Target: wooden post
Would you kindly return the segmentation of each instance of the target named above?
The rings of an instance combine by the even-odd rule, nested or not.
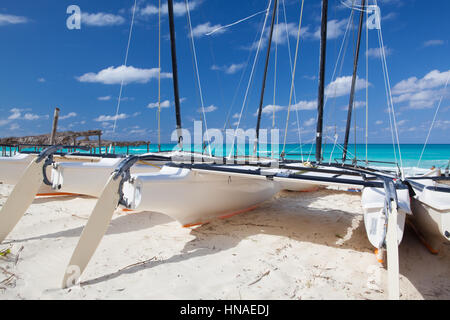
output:
[[[129,153],[129,145],[127,145],[127,156]]]
[[[60,109],[57,107],[56,109],[55,107],[53,122],[52,126],[52,130],[50,138],[50,145],[54,145],[55,143],[55,139],[57,128],[59,113]]]
[[[149,146],[150,142],[148,142],[147,145],[147,153],[149,153]]]
[[[99,153],[100,154],[102,154],[101,145],[101,134],[99,134],[98,137]]]
[[[77,145],[76,142],[76,137],[73,137],[73,142],[74,148],[73,152],[77,151],[76,150],[75,146]]]

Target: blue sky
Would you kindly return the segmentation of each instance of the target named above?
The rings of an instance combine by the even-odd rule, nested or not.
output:
[[[0,53],[0,137],[49,133],[53,111],[56,106],[61,108],[59,130],[79,130],[102,129],[106,137],[121,140],[150,140],[155,143],[157,138],[157,115],[158,33],[157,0],[139,0],[131,39],[127,67],[123,66],[131,21],[134,0],[70,0],[17,0],[0,3],[0,36],[3,44]],[[449,54],[450,2],[446,0],[379,0],[383,38],[401,143],[424,143],[439,100],[443,97],[430,138],[430,143],[447,143],[450,130],[450,89],[443,89],[450,73]],[[234,128],[243,100],[264,18],[264,13],[206,36],[209,31],[232,23],[266,9],[268,0],[189,0],[191,17],[208,128],[223,128],[229,113],[228,127]],[[290,43],[292,60],[294,56],[301,0],[285,0],[286,25],[282,0],[280,0],[278,27],[275,31],[267,80],[261,128],[271,128],[274,107],[276,127],[285,128],[291,78],[287,38]],[[348,29],[348,45],[342,69],[338,68],[336,79],[331,78],[351,11],[338,0],[330,0],[326,80],[327,90],[330,94],[325,109],[325,125],[330,140],[337,131],[339,141],[343,141],[353,60],[355,28]],[[305,0],[301,39],[295,81],[296,104],[303,143],[314,138],[316,111],[320,13],[320,0]],[[365,75],[366,61],[366,42],[364,29],[359,63],[355,114],[358,143],[364,142],[365,118],[365,86],[369,82],[369,143],[391,143],[391,136],[377,31],[369,29],[369,77]],[[175,2],[177,48],[183,128],[193,129],[193,120],[201,120],[199,92],[197,88],[184,2]],[[175,126],[171,72],[169,32],[167,14],[162,10],[161,92],[163,105],[161,117],[163,142],[170,142],[170,135]],[[240,127],[246,129],[255,127],[266,47],[263,43]],[[81,30],[69,30],[66,26],[67,6],[77,4],[82,10]],[[294,110],[289,117],[288,142],[298,142],[297,118]],[[115,133],[113,127],[121,80],[125,81]],[[277,69],[275,103],[274,96],[275,47],[277,47]],[[360,13],[355,12],[355,27]],[[355,140],[353,131],[349,142]]]

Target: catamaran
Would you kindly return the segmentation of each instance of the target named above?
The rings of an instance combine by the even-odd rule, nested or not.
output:
[[[322,0],[321,47],[319,81],[319,116],[316,147],[316,164],[312,169],[302,165],[290,164],[286,161],[279,161],[280,168],[265,170],[263,163],[256,163],[253,167],[249,165],[175,163],[164,166],[159,173],[131,174],[129,170],[140,157],[130,158],[124,161],[110,177],[92,213],[73,254],[63,280],[63,287],[71,286],[78,280],[96,249],[106,230],[113,213],[118,204],[134,209],[156,211],[164,213],[176,219],[186,226],[201,223],[224,214],[224,205],[232,201],[236,204],[234,209],[271,198],[287,181],[291,186],[309,184],[328,185],[332,184],[370,188],[365,198],[371,201],[371,209],[375,208],[375,215],[368,211],[368,215],[377,222],[373,226],[382,226],[375,232],[378,239],[374,242],[377,247],[387,246],[391,297],[398,298],[398,247],[399,239],[398,225],[402,232],[403,218],[398,219],[398,210],[409,211],[408,201],[399,202],[397,190],[402,189],[402,197],[407,194],[407,189],[402,182],[372,170],[357,168],[344,165],[340,167],[330,165],[326,166],[321,163],[322,114],[323,110],[325,54],[328,0]],[[169,0],[169,19],[171,19],[172,1]],[[371,197],[371,191],[379,193],[382,197]],[[382,225],[380,216],[385,219]],[[382,209],[376,206],[382,203]]]
[[[450,186],[442,182],[449,182],[450,178],[447,171],[446,175],[440,173],[440,170],[431,170],[429,175],[426,174],[418,177],[410,177],[407,181],[411,189],[412,195],[411,199],[413,214],[411,217],[411,221],[414,227],[429,249],[433,253],[438,253],[444,244],[450,242]]]
[[[133,161],[134,157],[106,159],[102,159],[94,163],[76,162],[58,163],[54,161],[54,154],[63,146],[53,146],[43,151],[29,163],[21,178],[17,183],[0,213],[0,242],[6,237],[18,221],[33,200],[37,190],[43,181],[47,184],[51,184],[56,191],[101,196],[104,185],[113,172],[120,171],[128,163],[133,163],[126,169],[128,174],[137,174],[144,172],[150,174],[156,172],[162,177],[167,178],[167,168],[160,169],[163,164],[169,162],[206,162],[216,159],[214,157],[179,151],[144,154],[137,159],[140,161]],[[228,183],[226,187],[221,188],[222,195],[226,201],[224,201],[214,209],[210,208],[211,215],[219,214],[228,214],[253,207],[257,204],[269,199],[279,190],[269,181],[264,183],[268,186],[251,187],[249,181],[240,181],[244,179],[234,179],[240,186],[236,189],[236,183]],[[172,1],[169,1],[169,14],[173,79],[176,119],[178,138],[178,147],[182,150],[183,137],[181,128],[180,103],[178,88],[178,83],[173,15]],[[225,182],[231,180],[214,177],[210,179],[193,175],[195,179],[200,179],[202,188],[208,188],[208,182],[215,186],[221,181]],[[245,195],[240,201],[235,201],[238,194],[237,189],[244,190],[244,186],[248,186]],[[192,178],[189,174],[183,177],[179,176],[178,182],[182,184],[183,178],[192,183]],[[47,167],[52,165],[51,183],[47,175]],[[209,208],[206,204],[200,213],[204,213]],[[18,198],[27,193],[23,202]],[[34,183],[27,183],[31,179]],[[190,184],[184,183],[184,187]]]
[[[170,216],[186,227],[207,222],[215,218],[243,212],[271,198],[281,189],[307,189],[313,186],[327,186],[334,185],[361,189],[365,223],[369,240],[378,250],[386,249],[390,284],[389,293],[392,298],[399,298],[398,275],[398,246],[402,239],[405,215],[411,214],[410,191],[408,181],[400,174],[390,173],[354,165],[340,164],[322,163],[322,135],[328,0],[322,0],[322,10],[317,132],[316,137],[316,161],[311,165],[284,159],[261,159],[256,157],[239,164],[236,158],[199,157],[202,163],[195,162],[191,153],[186,155],[189,159],[176,160],[173,154],[151,154],[127,157],[118,161],[105,161],[101,164],[54,164],[54,170],[52,174],[53,186],[62,190],[71,187],[69,181],[78,179],[77,170],[87,173],[90,169],[80,169],[84,166],[98,172],[104,184],[98,183],[90,192],[99,197],[75,249],[63,279],[63,287],[71,286],[78,281],[106,231],[113,214],[119,205],[130,209],[161,212]],[[0,213],[0,241],[5,238],[34,198],[34,190],[44,179],[42,163],[50,163],[53,149],[41,153],[35,161],[31,162]],[[168,0],[168,5],[172,54],[172,63],[179,144],[182,140],[177,87],[175,44],[173,18],[173,0]],[[145,173],[133,171],[138,161],[156,161],[159,165]],[[356,74],[357,56],[355,62],[349,111],[350,119]],[[277,1],[275,1],[272,17],[272,32]],[[19,194],[26,194],[24,201],[17,201]],[[86,184],[80,182],[75,188],[86,188]],[[422,203],[426,203],[426,194],[421,198]],[[361,13],[359,35],[360,39],[362,19]],[[262,101],[259,110],[260,115]]]

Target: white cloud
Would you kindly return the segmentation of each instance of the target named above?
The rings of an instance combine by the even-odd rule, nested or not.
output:
[[[332,19],[334,20],[329,20],[327,24],[327,38],[328,40],[337,38],[344,34],[348,21],[346,19],[342,20],[338,21],[340,20]],[[313,35],[315,39],[320,39],[320,27],[318,27],[314,33]]]
[[[38,78],[37,81],[41,83],[47,82],[46,81],[46,79],[41,77],[42,78]]]
[[[225,72],[227,74],[233,74],[244,68],[245,64],[243,63],[239,64],[232,64],[228,66],[218,66],[214,65],[210,68],[213,70],[216,70]]]
[[[194,38],[199,38],[214,30],[219,28],[223,26],[219,24],[215,25],[211,25],[210,21],[196,26],[192,29],[192,34]],[[227,30],[225,29],[216,30],[214,34],[220,34],[225,32]]]
[[[15,24],[20,24],[27,23],[28,21],[27,17],[4,14],[1,14],[0,12],[0,26],[4,25]]]
[[[313,100],[311,101],[300,101],[293,105],[291,107],[292,110],[315,110],[317,107],[317,101]]]
[[[367,50],[366,51],[366,55],[367,55],[372,58],[380,58],[382,54],[382,52],[380,48],[371,48]],[[386,46],[384,47],[385,51],[385,55],[387,56],[391,54],[393,50]]]
[[[113,124],[109,122],[102,122],[101,125],[103,128],[112,128],[113,126]]]
[[[38,115],[30,113],[26,113],[23,115],[22,116],[22,112],[30,110],[31,109],[23,109],[13,108],[11,109],[10,110],[11,114],[6,121],[10,122],[12,120],[36,120],[42,118],[48,118],[48,115]]]
[[[21,117],[21,110],[16,108],[14,108],[9,111],[12,113],[8,118],[9,120],[13,120],[18,119]]]
[[[41,116],[34,114],[30,113],[26,113],[23,118],[25,120],[36,120],[42,118],[46,118],[49,116]]]
[[[262,114],[271,115],[272,115],[274,111],[277,112],[281,111],[285,109],[285,107],[277,105],[266,105],[266,106],[262,108]],[[258,111],[256,111],[255,115],[257,115]]]
[[[109,101],[111,98],[111,96],[104,96],[96,98],[100,101]]]
[[[164,100],[166,101],[161,101],[161,108],[166,108],[170,107],[170,101],[168,100]],[[158,108],[158,102],[152,102],[154,103],[149,103],[147,107],[148,108],[152,109],[153,108]]]
[[[304,75],[303,78],[307,79],[312,81],[317,80],[317,76],[310,76]]]
[[[0,127],[10,123],[11,121],[10,120],[0,119]]]
[[[382,122],[384,121],[378,120],[375,122],[376,125],[380,125],[384,123]]]
[[[443,87],[450,75],[450,70],[443,72],[437,70],[433,70],[420,79],[416,77],[411,77],[401,81],[394,86],[392,91],[394,95],[393,100],[396,103],[406,103],[406,108],[415,109],[431,108],[441,97],[447,97],[450,93],[450,89],[444,89]]]
[[[103,26],[111,26],[124,24],[125,20],[122,16],[99,12],[101,13],[86,13],[82,12],[81,16],[81,20],[83,25],[102,27]]]
[[[435,46],[443,45],[445,42],[442,40],[441,40],[435,39],[437,40],[429,40],[424,42],[423,45],[424,47]]]
[[[450,120],[436,120],[434,127],[440,129],[445,130],[450,129]]]
[[[207,113],[212,112],[218,109],[218,107],[214,105],[210,105],[210,106],[204,108],[204,112]],[[198,112],[203,112],[202,108],[200,108],[199,107]]]
[[[408,120],[399,120],[401,121],[397,121],[397,126],[402,126],[408,122]]]
[[[142,8],[138,8],[137,11],[138,15],[145,17],[155,15],[157,15],[159,10],[157,6],[152,5],[148,5]],[[186,12],[186,6],[184,1],[179,1],[181,2],[174,2],[173,7],[174,15],[177,16],[184,16]],[[195,0],[189,2],[189,10],[192,11],[196,9],[200,3],[200,1],[195,1]],[[167,3],[164,3],[161,7],[161,13],[167,16],[168,12],[168,8]]]
[[[129,117],[129,115],[122,113],[123,114],[119,114],[116,116],[104,115],[100,115],[100,116],[94,119],[94,121],[101,122],[103,122],[102,125],[108,122],[109,121],[121,120],[125,119]]]
[[[296,38],[298,33],[298,26],[294,23],[277,23],[274,27],[272,39],[272,43],[283,44],[287,43],[288,38],[286,34],[291,37]],[[307,39],[314,38],[314,36],[309,30],[309,26],[302,26],[300,35],[301,39]],[[262,40],[261,48],[265,47],[268,42],[269,35],[270,33],[270,29],[266,29],[266,31]],[[254,50],[258,49],[259,39],[251,44],[251,46],[246,48],[247,49]]]
[[[69,114],[62,116],[59,117],[60,120],[68,119],[69,118],[76,117],[77,115],[78,114],[74,112],[70,112]]]
[[[354,101],[353,107],[354,111],[355,109],[359,109],[365,106],[367,104],[363,101]],[[348,109],[348,105],[344,106],[340,109],[347,111]]]
[[[128,130],[128,134],[132,135],[136,135],[143,136],[147,134],[147,129],[141,129],[135,128],[137,129],[133,129],[129,131]]]
[[[287,38],[286,34],[289,36],[296,38],[298,33],[298,25],[294,23],[279,23],[274,26],[274,27],[272,39],[273,42],[279,44],[283,44],[287,42]],[[309,31],[308,33],[309,27],[307,26],[302,26],[301,31],[300,37],[302,38],[303,37],[310,36]]]
[[[332,83],[328,84],[325,90],[325,95],[332,97],[338,97],[346,95],[350,93],[351,88],[352,76],[341,76],[343,77],[336,78]],[[366,87],[367,81],[364,79],[360,79],[358,76],[356,80],[355,91],[357,91],[363,89]]]
[[[439,100],[441,96],[449,93],[448,90],[445,93],[444,90],[424,90],[414,93],[407,93],[396,96],[392,99],[396,103],[400,103],[404,102],[408,103],[409,108],[416,109],[420,109],[429,108],[433,106],[435,102]]]
[[[316,122],[316,118],[310,118],[310,119],[304,122],[304,126],[307,127],[314,125]]]
[[[450,75],[450,70],[442,72],[438,70],[433,70],[420,79],[416,77],[411,77],[405,80],[401,81],[394,86],[392,90],[393,94],[399,94],[415,92],[422,90],[430,89],[442,86],[444,85]]]
[[[9,129],[14,131],[15,130],[19,129],[20,127],[18,124],[15,123],[11,124],[11,125]]]
[[[381,17],[382,20],[385,21],[392,20],[397,17],[397,13],[395,12],[391,12],[385,15],[382,14]]]
[[[317,107],[317,101],[312,100],[314,101],[300,101],[295,104],[291,104],[291,111],[300,110],[315,110]],[[266,105],[262,110],[262,114],[271,115],[273,114],[274,110],[277,112],[285,110],[289,109],[288,108],[288,106],[270,105]],[[256,116],[257,114],[257,110],[254,114]],[[238,116],[237,114],[234,115]]]
[[[123,101],[134,101],[135,98],[133,97],[121,97],[120,100]],[[116,99],[119,100],[119,98]]]
[[[112,66],[102,70],[97,73],[87,73],[83,75],[75,78],[81,82],[97,83],[110,84],[120,84],[123,79],[123,84],[138,83],[146,83],[153,79],[158,77],[159,68],[146,69],[136,68],[132,66],[125,66],[123,65],[115,68]],[[172,77],[171,73],[165,73],[161,73],[161,78],[170,78]]]

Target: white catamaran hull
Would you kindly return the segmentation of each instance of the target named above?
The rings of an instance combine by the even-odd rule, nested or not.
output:
[[[365,187],[362,192],[361,202],[364,214],[364,222],[368,238],[370,242],[375,248],[380,249],[385,242],[387,229],[387,216],[385,210],[385,192],[384,188]],[[408,189],[398,189],[397,192],[398,203],[397,220],[397,241],[399,245],[403,237],[406,214],[411,214],[411,209],[410,198]]]
[[[111,174],[119,165],[124,158],[105,158],[96,163],[84,162],[74,162],[56,163],[53,168],[51,174],[52,188],[60,192],[81,194],[96,197],[100,195],[105,184]],[[138,173],[157,172],[164,163],[150,162],[152,163],[147,163],[137,164],[131,168],[131,173]]]
[[[0,157],[0,182],[5,184],[16,185],[22,177],[23,174],[30,163],[34,158],[35,160],[38,154],[29,154],[19,153],[11,157]],[[102,158],[96,157],[85,156],[83,157],[79,157],[75,155],[63,156],[55,155],[54,157],[55,161],[62,162],[74,162],[78,163],[83,162],[89,162],[93,163],[97,162]],[[41,187],[39,189],[38,194],[47,194],[61,192],[65,191],[57,191],[53,190],[51,186],[46,185],[42,183]],[[52,169],[50,165],[46,169],[47,177],[50,177],[52,173]]]
[[[439,250],[444,243],[448,243],[450,240],[450,193],[439,191],[439,185],[435,185],[434,181],[430,180],[425,183],[423,190],[413,187],[416,194],[412,199],[412,207],[413,213],[411,220],[417,229],[425,239],[428,245],[430,245],[433,250]],[[447,188],[449,187],[441,185],[441,188]]]
[[[227,172],[217,172],[164,166],[160,172],[135,175],[132,175],[131,182],[126,182],[123,189],[125,198],[131,203],[131,208],[140,211],[150,211],[163,213],[178,221],[185,226],[204,223],[219,217],[241,212],[251,208],[273,197],[280,189],[279,184],[269,180],[264,176],[252,176],[250,179],[247,175]]]
[[[20,154],[20,153],[10,157],[0,157],[0,182],[7,184],[14,185],[18,182],[25,171],[31,160],[35,159],[37,155],[25,154]]]
[[[95,197],[99,197],[103,189],[105,184],[113,171],[120,165],[124,158],[102,158],[96,162],[58,162],[54,164],[51,174],[52,188],[60,192],[81,194]],[[167,161],[140,161],[131,168],[131,174],[158,172]],[[202,158],[209,159],[209,157],[201,155],[196,155],[186,152],[174,151],[176,152],[168,151],[170,152],[150,153],[144,155],[166,156],[168,159],[173,158],[179,161],[191,161],[193,156],[200,162]]]

